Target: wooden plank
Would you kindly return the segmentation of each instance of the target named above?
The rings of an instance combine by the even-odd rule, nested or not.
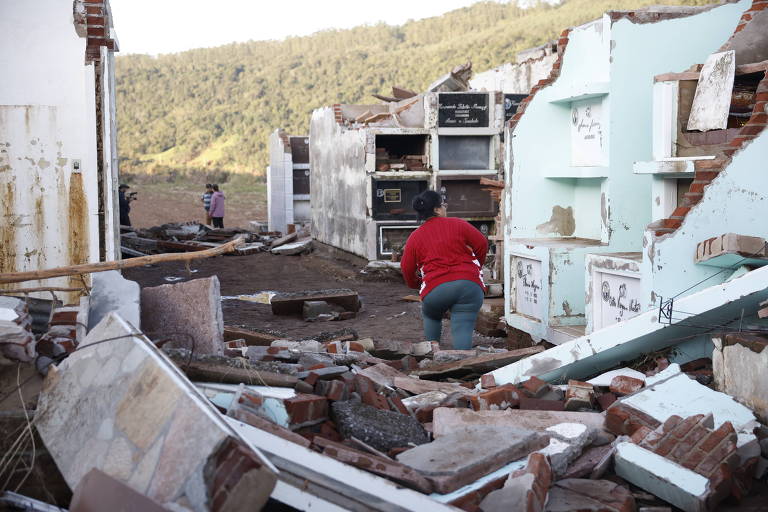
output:
[[[412,375],[427,376],[434,377],[457,372],[470,373],[474,372],[481,373],[485,373],[517,361],[524,358],[545,351],[544,347],[540,346],[531,347],[498,353],[494,353],[443,364],[426,369],[411,372]]]
[[[40,280],[59,277],[131,268],[152,264],[174,261],[187,261],[215,256],[231,252],[245,243],[242,238],[238,238],[217,248],[202,251],[172,254],[162,254],[152,255],[125,260],[94,263],[61,267],[36,271],[0,274],[0,283],[14,283],[35,280]]]
[[[654,76],[654,82],[674,81],[691,80],[699,80],[700,72],[683,72],[681,73],[666,73]]]
[[[248,346],[270,346],[272,342],[280,338],[274,335],[248,330],[230,326],[224,326],[224,341],[229,341],[243,338]]]
[[[393,382],[393,386],[416,395],[433,391],[440,391],[449,394],[457,392],[464,394],[475,394],[472,390],[456,384],[432,381],[409,377],[394,377]]]
[[[299,379],[294,376],[246,368],[238,368],[221,364],[197,362],[186,362],[173,360],[190,380],[197,381],[234,384],[263,385],[293,388]]]

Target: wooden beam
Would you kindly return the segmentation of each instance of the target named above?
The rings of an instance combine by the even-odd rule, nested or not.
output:
[[[20,288],[5,290],[0,290],[0,295],[22,294],[38,292],[79,292],[84,290],[84,287],[33,287],[29,288]]]
[[[162,254],[152,255],[125,260],[94,263],[61,267],[36,271],[13,273],[0,273],[0,284],[7,283],[15,283],[36,280],[41,280],[59,277],[131,268],[152,264],[176,261],[188,261],[216,256],[232,252],[245,243],[241,237],[215,248],[203,251],[169,254]]]

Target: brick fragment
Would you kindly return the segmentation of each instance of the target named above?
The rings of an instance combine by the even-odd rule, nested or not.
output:
[[[621,375],[613,378],[610,387],[610,391],[620,396],[630,394],[639,391],[644,385],[644,381],[636,378]]]
[[[550,400],[531,398],[522,395],[519,400],[519,408],[529,410],[556,411],[565,411],[565,402],[558,400]]]
[[[534,376],[525,381],[521,383],[521,388],[524,394],[532,398],[538,398],[542,396],[550,390],[550,387],[548,383]]]

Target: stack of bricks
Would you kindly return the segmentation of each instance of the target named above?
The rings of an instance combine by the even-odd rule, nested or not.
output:
[[[207,462],[203,470],[204,477],[207,484],[207,493],[210,498],[210,511],[215,512],[230,510],[240,510],[248,507],[254,500],[253,490],[255,481],[262,479],[267,475],[273,475],[262,470],[262,464],[252,450],[233,438],[227,438]]]
[[[77,329],[79,306],[64,306],[54,308],[51,313],[48,331],[39,338],[37,349],[39,354],[52,358],[58,357],[66,353],[71,353],[75,351],[77,347]]]
[[[31,331],[32,319],[25,301],[16,298],[0,296],[0,354],[9,359],[22,362],[30,362],[34,360],[36,353],[35,338]]]
[[[655,429],[644,426],[639,426],[631,436],[632,442],[644,448],[708,479],[709,489],[707,500],[710,510],[732,492],[734,480],[733,475],[739,468],[739,457],[736,451],[737,435],[730,421],[713,430],[713,418],[711,414],[705,416],[700,414],[683,419],[675,415],[671,416],[661,425]]]

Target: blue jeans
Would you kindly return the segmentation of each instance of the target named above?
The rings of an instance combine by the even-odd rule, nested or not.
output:
[[[426,341],[439,341],[441,337],[443,316],[446,311],[451,310],[451,331],[454,349],[467,350],[472,348],[472,336],[477,316],[483,302],[484,293],[479,284],[465,279],[443,283],[432,289],[422,301],[422,314]]]

